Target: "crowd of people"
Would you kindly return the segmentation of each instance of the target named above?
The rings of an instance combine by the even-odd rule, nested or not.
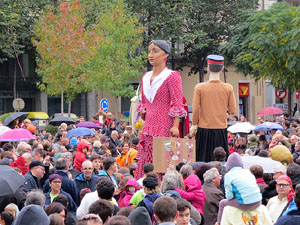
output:
[[[275,119],[285,127],[283,131],[257,132],[246,136],[235,134],[228,134],[228,140],[230,153],[229,158],[222,147],[216,147],[213,153],[215,161],[207,162],[179,163],[174,171],[170,171],[161,177],[154,173],[154,167],[152,163],[144,163],[143,168],[143,178],[135,179],[135,170],[137,162],[137,147],[139,143],[139,137],[131,127],[126,126],[126,122],[113,119],[111,113],[103,125],[103,129],[97,130],[95,136],[74,137],[66,138],[68,130],[73,129],[74,125],[61,124],[56,134],[52,135],[41,130],[35,130],[36,138],[25,142],[15,142],[2,144],[0,165],[7,165],[11,167],[24,178],[25,182],[14,194],[5,195],[0,197],[0,224],[33,224],[44,225],[55,224],[154,224],[166,222],[171,222],[179,225],[188,224],[205,224],[209,225],[222,224],[297,224],[300,220],[300,178],[300,166],[299,162],[300,142],[299,121],[288,117],[284,115]],[[244,169],[243,158],[255,157],[273,158],[272,152],[277,149],[281,151],[283,147],[288,150],[292,159],[285,164],[275,167],[273,173],[265,173],[262,165],[253,165],[248,169]],[[260,118],[260,123],[265,122]],[[93,121],[99,124],[99,120]],[[283,161],[288,157],[284,156]]]

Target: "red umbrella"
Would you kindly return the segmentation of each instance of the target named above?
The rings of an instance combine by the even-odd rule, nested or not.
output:
[[[8,142],[23,141],[31,139],[34,139],[35,137],[32,133],[25,129],[21,129],[22,128],[18,129],[13,129],[6,132],[1,135],[0,136],[0,142]]]
[[[283,110],[279,108],[275,107],[266,107],[262,109],[256,114],[259,115],[266,115],[264,116],[268,115],[281,114],[283,113]]]

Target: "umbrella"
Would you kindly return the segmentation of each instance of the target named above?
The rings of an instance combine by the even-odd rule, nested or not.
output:
[[[258,125],[252,130],[255,131],[264,131],[276,129],[277,130],[281,130],[285,129],[279,124],[270,122],[265,122],[263,123]]]
[[[66,123],[67,125],[71,124],[75,124],[75,121],[72,119],[68,117],[60,116],[58,116],[56,117],[49,122],[49,124],[53,125],[54,126],[58,126],[62,124],[62,123]]]
[[[9,166],[5,165],[0,165],[0,196],[5,196],[11,194],[15,194],[18,188],[24,184],[25,180],[22,176],[17,173],[14,169]]]
[[[228,128],[227,130],[232,133],[249,133],[256,127],[254,126],[248,122],[239,122],[237,123],[236,123]]]
[[[10,142],[21,141],[25,141],[30,139],[34,139],[35,137],[32,133],[25,129],[19,128],[17,129],[13,129],[6,132],[1,135],[0,136],[0,142]]]
[[[76,128],[68,131],[67,136],[67,138],[70,138],[72,136],[77,136],[75,137],[82,136],[94,136],[95,134],[95,132],[87,128],[83,127],[78,127],[80,128]]]
[[[25,112],[16,112],[12,114],[5,119],[3,125],[11,127],[9,126],[13,124],[12,123],[14,120],[19,119],[21,121],[25,119],[26,119],[29,114]]]
[[[244,169],[248,169],[253,165],[259,165],[263,167],[264,173],[273,173],[275,168],[282,165],[280,162],[273,160],[272,159],[258,156],[248,156],[246,155],[242,157],[243,165]]]
[[[0,135],[6,132],[7,131],[11,130],[12,129],[6,126],[0,126]]]
[[[92,122],[81,122],[83,123],[79,123],[75,126],[79,127],[92,128],[96,129],[100,129],[102,127],[97,124]]]
[[[262,109],[256,114],[259,115],[267,115],[282,114],[283,112],[283,110],[279,108],[275,107],[266,107]]]

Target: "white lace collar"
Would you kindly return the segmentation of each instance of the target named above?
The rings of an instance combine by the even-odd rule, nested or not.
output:
[[[160,74],[156,76],[152,82],[151,84],[150,79],[153,73],[153,71],[148,72],[144,75],[143,80],[143,91],[146,98],[152,103],[158,90],[163,83],[168,77],[171,74],[172,70],[170,70],[167,68],[165,68]]]

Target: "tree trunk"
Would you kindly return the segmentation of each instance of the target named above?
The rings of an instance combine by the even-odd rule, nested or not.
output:
[[[119,107],[118,104],[118,96],[115,97],[116,110],[115,114],[115,118],[118,118]]]
[[[15,59],[14,69],[13,76],[13,99],[16,99],[17,97],[16,85],[16,81],[17,77],[16,79],[17,75],[16,77],[17,70],[16,72],[17,68],[17,59]]]
[[[61,116],[63,116],[64,110],[64,93],[62,88],[61,90]]]
[[[69,95],[68,102],[68,116],[70,119],[71,115],[71,98]]]
[[[200,84],[202,82],[204,82],[204,72],[203,63],[201,59],[198,59],[198,66],[199,76],[199,80]]]
[[[292,105],[292,91],[290,87],[288,89],[288,112],[291,117],[292,113],[292,107],[291,109]]]

